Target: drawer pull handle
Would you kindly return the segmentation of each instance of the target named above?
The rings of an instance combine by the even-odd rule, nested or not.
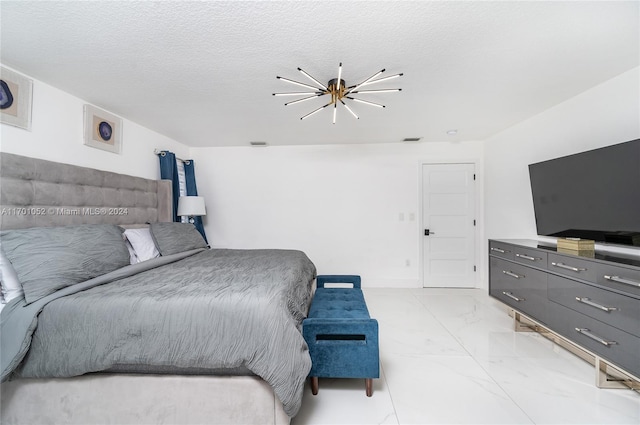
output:
[[[640,282],[633,280],[616,276],[614,276],[604,275],[604,278],[608,280],[616,282],[634,286],[640,287]]]
[[[586,271],[586,269],[584,268],[579,268],[567,265],[563,263],[558,263],[552,262],[551,264],[556,267],[564,269],[573,271],[575,272]]]
[[[508,252],[504,250],[499,248],[491,247],[490,251],[495,251],[500,253],[504,253]]]
[[[597,335],[591,333],[589,329],[585,328],[575,328],[576,331],[586,336],[591,339],[596,341],[606,346],[615,345],[618,343],[614,341],[607,341]]]
[[[502,294],[516,301],[516,302],[525,301],[525,299],[523,298],[519,298],[513,295],[512,293],[503,291]]]
[[[522,254],[516,253],[516,257],[517,257],[532,261],[537,261],[541,259],[539,258],[538,258]]]
[[[523,275],[519,275],[513,272],[509,271],[507,271],[503,270],[503,273],[509,276],[518,279],[526,277]]]
[[[575,299],[579,302],[583,303],[590,306],[597,308],[606,312],[609,312],[618,310],[617,308],[611,307],[607,307],[603,305],[597,303],[591,300],[590,298],[586,297],[576,297]]]

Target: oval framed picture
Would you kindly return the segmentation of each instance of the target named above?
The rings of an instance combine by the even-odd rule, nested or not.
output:
[[[122,119],[106,111],[100,109],[91,105],[84,105],[84,144],[96,148],[119,154],[122,148]]]

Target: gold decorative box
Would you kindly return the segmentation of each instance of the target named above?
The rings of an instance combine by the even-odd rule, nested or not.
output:
[[[566,253],[593,258],[595,251],[595,241],[586,239],[574,238],[557,238],[557,251],[562,253]]]

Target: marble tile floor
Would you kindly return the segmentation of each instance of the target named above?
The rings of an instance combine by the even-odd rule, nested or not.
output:
[[[371,315],[379,321],[381,377],[374,381],[374,393],[372,398],[365,397],[364,380],[338,379],[320,379],[320,392],[314,397],[307,384],[301,409],[291,425],[342,424],[347,425],[372,424],[640,424],[640,393],[624,389],[600,389],[595,386],[595,373],[592,366],[538,334],[513,331],[513,322],[505,307],[488,296],[485,290],[471,289],[363,289]]]

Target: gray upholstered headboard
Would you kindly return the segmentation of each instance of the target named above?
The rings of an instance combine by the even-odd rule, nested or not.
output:
[[[123,225],[143,224],[149,222],[172,221],[171,181],[167,180],[152,180],[88,168],[5,153],[0,153],[0,229],[104,223]]]

